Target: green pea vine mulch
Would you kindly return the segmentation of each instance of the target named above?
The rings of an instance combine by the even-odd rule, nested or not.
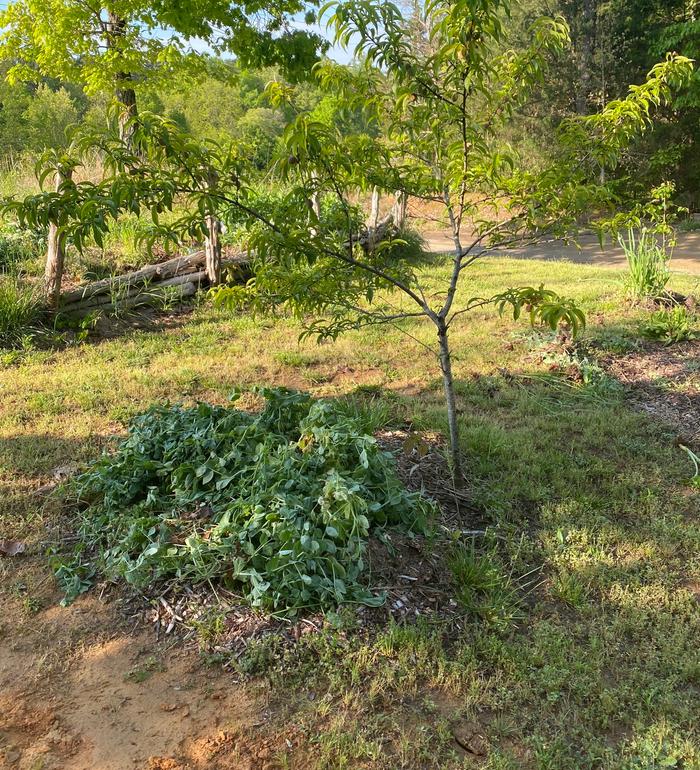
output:
[[[259,389],[266,405],[259,413],[201,403],[194,407],[154,406],[131,422],[127,439],[73,480],[71,488],[82,507],[78,514],[78,545],[70,558],[54,557],[54,567],[69,602],[99,579],[122,580],[142,590],[166,580],[192,585],[212,580],[240,593],[252,606],[286,614],[305,609],[330,608],[349,601],[377,605],[384,600],[363,581],[364,556],[370,534],[395,525],[410,533],[425,533],[435,505],[417,493],[407,491],[397,475],[394,456],[380,447],[371,433],[371,416],[346,401],[315,400],[303,393],[282,389]]]

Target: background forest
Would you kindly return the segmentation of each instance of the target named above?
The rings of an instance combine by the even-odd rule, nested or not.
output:
[[[517,48],[519,39],[524,46],[526,32],[537,17],[562,13],[571,28],[572,45],[557,54],[545,86],[513,123],[511,141],[523,146],[534,164],[548,146],[548,137],[566,116],[592,113],[609,100],[623,96],[629,84],[641,82],[650,68],[670,50],[694,59],[700,57],[700,26],[695,0],[525,0],[514,5],[508,24],[507,45]],[[264,170],[291,114],[271,106],[264,95],[265,84],[280,74],[274,70],[242,71],[234,62],[213,58],[186,78],[137,87],[139,101],[143,108],[171,118],[197,138],[242,139],[249,144],[252,163]],[[2,191],[8,193],[25,183],[35,154],[47,148],[60,149],[68,144],[71,128],[80,122],[102,127],[107,121],[105,97],[88,97],[79,84],[41,77],[37,83],[7,82],[5,75],[13,63],[5,60],[0,67],[0,156],[3,170]],[[696,207],[700,201],[700,154],[697,150],[700,134],[700,74],[695,72],[693,85],[642,140],[630,150],[619,172],[643,185],[673,179],[684,206]],[[311,81],[297,90],[298,109],[316,108],[319,118],[341,121],[332,96],[323,95]]]

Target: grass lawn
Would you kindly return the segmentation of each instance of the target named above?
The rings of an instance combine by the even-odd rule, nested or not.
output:
[[[245,666],[254,676],[243,685],[265,700],[274,725],[299,731],[300,748],[277,747],[259,766],[339,769],[458,768],[612,769],[700,768],[700,491],[688,485],[693,467],[676,443],[680,430],[634,408],[625,390],[595,365],[591,352],[578,354],[585,381],[573,382],[553,371],[547,336],[486,309],[464,317],[452,333],[463,445],[472,503],[488,535],[476,541],[518,593],[519,613],[512,624],[490,623],[475,617],[457,634],[436,624],[391,625],[377,635],[342,630],[304,636],[291,650],[252,644]],[[300,326],[286,318],[258,320],[227,316],[204,305],[180,323],[164,331],[129,332],[117,338],[55,352],[28,352],[0,370],[0,537],[26,540],[34,554],[48,538],[59,507],[32,494],[58,466],[89,461],[124,430],[124,422],[156,400],[224,402],[233,387],[257,384],[286,385],[329,397],[361,390],[385,407],[388,422],[444,432],[446,428],[438,366],[420,343],[433,341],[431,326],[407,322],[401,330],[383,327],[352,333],[330,344],[297,343]],[[464,283],[460,300],[493,294],[509,285],[541,283],[577,299],[590,317],[584,342],[601,355],[627,350],[637,341],[637,325],[649,311],[625,306],[620,272],[572,264],[498,259],[476,265]],[[34,556],[0,560],[0,602],[22,608],[11,628],[0,618],[0,645],[41,624],[56,608],[31,599],[47,589],[45,562]],[[671,289],[697,293],[697,278],[677,275]],[[432,269],[436,287],[448,268],[437,264]]]

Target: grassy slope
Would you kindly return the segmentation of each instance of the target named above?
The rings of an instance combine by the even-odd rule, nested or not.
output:
[[[697,721],[700,680],[698,587],[700,583],[700,502],[687,486],[688,464],[673,442],[674,432],[629,409],[623,398],[580,392],[535,380],[504,377],[502,372],[541,372],[524,326],[478,310],[453,333],[464,442],[475,500],[498,533],[497,545],[514,578],[539,568],[541,578],[528,603],[523,624],[504,633],[475,622],[461,638],[446,646],[435,628],[393,629],[371,643],[338,635],[312,638],[267,674],[297,696],[285,705],[289,718],[308,729],[318,766],[332,768],[462,767],[613,768],[700,767]],[[51,514],[29,494],[60,464],[92,458],[129,417],[157,399],[222,401],[233,386],[257,383],[284,384],[327,395],[349,392],[359,385],[377,385],[397,418],[411,417],[418,426],[445,429],[436,365],[417,342],[392,329],[368,330],[327,345],[297,344],[298,327],[285,319],[255,322],[243,317],[231,319],[204,308],[179,328],[161,333],[142,333],[62,352],[30,354],[20,366],[0,370],[0,530],[4,536],[40,537],[42,518]],[[636,311],[620,312],[620,273],[567,264],[496,260],[477,266],[461,296],[489,295],[509,285],[541,282],[575,296],[591,315],[589,336],[610,338],[634,327]],[[489,748],[487,759],[459,751],[452,732],[480,732]],[[419,339],[430,340],[430,327],[414,324],[407,328]],[[691,290],[692,280],[676,277],[673,289]]]

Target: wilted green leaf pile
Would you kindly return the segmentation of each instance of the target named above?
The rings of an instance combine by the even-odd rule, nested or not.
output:
[[[167,578],[187,582],[218,581],[238,591],[255,606],[282,612],[331,606],[348,601],[375,603],[382,601],[362,583],[363,556],[370,531],[386,525],[399,525],[417,532],[423,530],[433,505],[417,494],[407,492],[396,474],[393,458],[366,431],[360,415],[338,401],[314,400],[306,394],[280,389],[264,389],[265,407],[259,414],[202,403],[193,408],[155,406],[132,422],[129,434],[114,454],[105,455],[75,481],[76,493],[90,505],[80,513],[80,545],[72,562],[59,562],[57,570],[69,597],[87,589],[95,573],[142,587]]]

